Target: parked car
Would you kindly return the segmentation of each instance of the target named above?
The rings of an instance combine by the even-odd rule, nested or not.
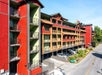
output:
[[[66,56],[62,53],[58,53],[57,56],[62,57]]]
[[[71,53],[66,52],[63,54],[67,56],[67,57],[71,55]]]
[[[70,50],[68,51],[72,54],[76,54],[76,51],[72,50]]]

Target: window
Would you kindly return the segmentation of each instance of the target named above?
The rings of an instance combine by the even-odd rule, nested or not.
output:
[[[58,24],[61,24],[61,21],[58,21]]]
[[[56,23],[56,20],[54,19],[51,20],[53,21],[51,22]]]

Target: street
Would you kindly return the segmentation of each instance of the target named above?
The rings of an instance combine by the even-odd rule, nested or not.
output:
[[[95,48],[94,51],[90,52],[86,57],[86,58],[83,59],[80,63],[76,64],[69,64],[69,62],[67,66],[67,63],[60,67],[63,69],[64,69],[66,75],[102,75],[102,44],[101,44]]]

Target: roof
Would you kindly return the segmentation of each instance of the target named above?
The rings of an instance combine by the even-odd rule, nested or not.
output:
[[[42,8],[44,8],[43,4],[38,0],[37,0],[41,7]]]
[[[92,24],[85,24],[82,26],[92,26]]]
[[[41,22],[44,23],[52,25],[53,23],[47,20],[41,19]]]
[[[38,3],[41,7],[42,9],[44,7],[42,3],[38,0],[23,0],[27,2],[31,1],[35,3]]]
[[[50,15],[53,17],[54,17],[58,15],[61,16],[62,19],[63,20],[68,21],[68,19],[62,17],[63,16],[59,13],[55,13],[55,14]]]

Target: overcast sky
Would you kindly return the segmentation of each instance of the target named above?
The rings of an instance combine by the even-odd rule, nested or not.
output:
[[[72,22],[75,23],[77,19],[78,20],[82,22],[82,23],[89,24],[93,24],[94,26],[96,25],[102,28],[102,0],[40,0],[40,1],[44,6],[44,7],[41,11],[48,14],[61,13],[61,14],[63,17],[68,19],[70,21],[68,22]]]

